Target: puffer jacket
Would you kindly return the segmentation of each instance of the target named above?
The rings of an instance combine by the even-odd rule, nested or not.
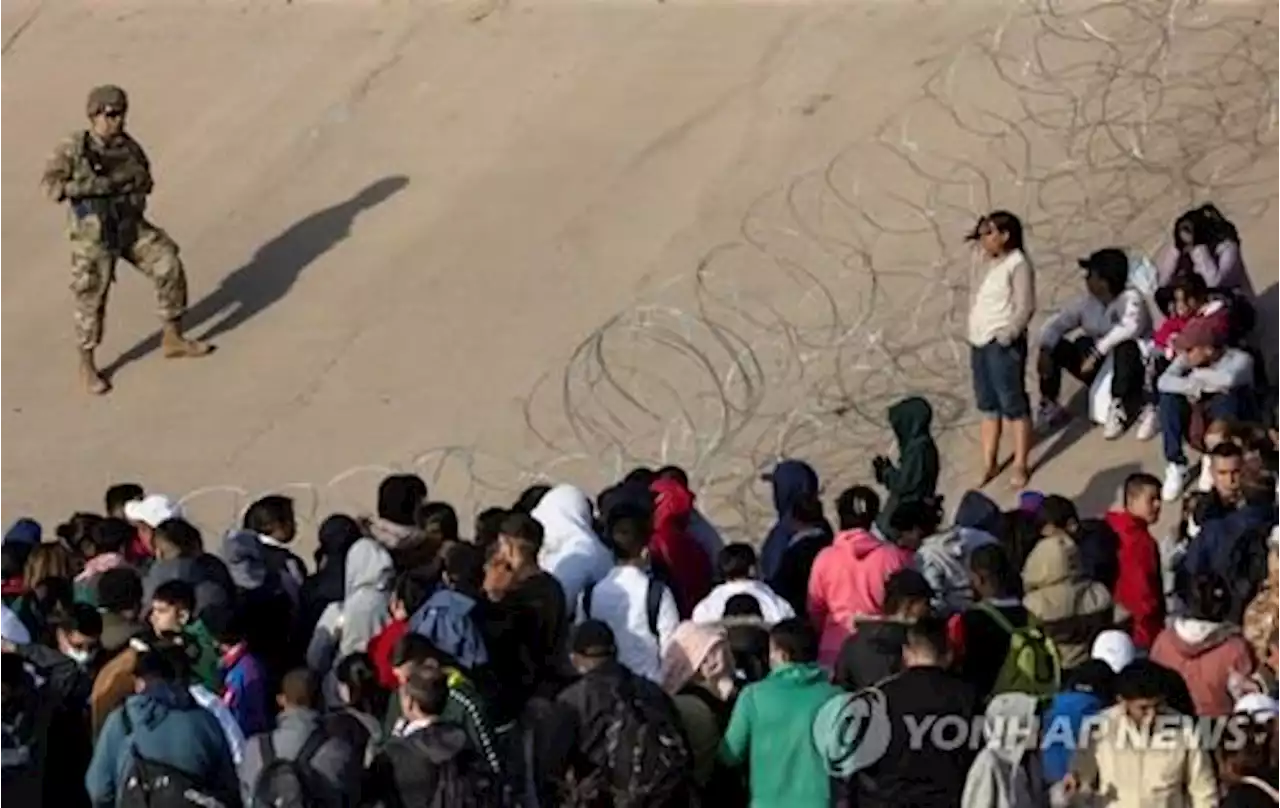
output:
[[[1178,617],[1172,624],[1158,635],[1150,653],[1150,659],[1179,673],[1185,682],[1199,717],[1215,717],[1229,715],[1234,707],[1234,699],[1228,688],[1233,672],[1244,677],[1252,672],[1253,666],[1250,649],[1235,625]]]
[[[944,616],[962,612],[974,602],[968,565],[969,557],[976,548],[998,542],[990,533],[977,529],[958,526],[949,530],[927,537],[917,550],[912,564],[925,578],[934,592],[933,607],[939,614]]]
[[[1061,655],[1063,668],[1071,668],[1088,660],[1093,641],[1100,631],[1115,627],[1117,621],[1111,596],[1105,585],[1085,579],[1081,566],[1079,550],[1074,541],[1066,536],[1049,536],[1039,541],[1028,556],[1022,575],[1024,590],[1023,606],[1038,619],[1047,635],[1054,641]]]
[[[831,546],[822,550],[813,564],[809,585],[807,609],[812,625],[820,633],[819,662],[829,671],[838,659],[843,642],[852,632],[855,618],[879,615],[883,613],[885,582],[890,575],[910,563],[911,553],[862,529],[853,529],[838,534]]]

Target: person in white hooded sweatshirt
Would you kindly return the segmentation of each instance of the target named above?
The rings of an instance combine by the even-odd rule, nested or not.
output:
[[[542,525],[544,532],[543,544],[538,556],[538,565],[558,580],[565,593],[566,606],[570,612],[574,609],[582,592],[587,586],[601,581],[613,568],[613,555],[595,532],[592,505],[586,494],[572,485],[562,484],[554,487],[544,495],[530,515]]]
[[[961,797],[960,808],[1049,808],[1049,795],[1037,746],[1039,740],[1037,728],[1038,702],[1033,695],[1011,692],[995,696],[985,710],[983,728],[986,744],[978,754],[969,770]]]
[[[725,547],[719,552],[717,562],[722,582],[695,606],[692,613],[693,622],[701,624],[715,623],[723,618],[726,604],[733,596],[745,594],[753,597],[760,606],[761,616],[765,624],[770,626],[795,615],[791,604],[758,578],[758,565],[756,553],[752,547],[744,543],[734,543]]]
[[[344,601],[329,604],[319,619],[306,654],[307,667],[324,679],[323,687],[328,704],[338,703],[334,670],[339,661],[353,653],[366,651],[368,644],[390,621],[390,604],[395,574],[394,564],[390,552],[374,539],[362,538],[352,545],[346,557]]]

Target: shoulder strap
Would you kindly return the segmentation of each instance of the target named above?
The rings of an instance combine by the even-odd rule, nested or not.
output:
[[[1246,776],[1241,778],[1241,782],[1251,785],[1268,795],[1274,801],[1280,805],[1280,792],[1274,786],[1258,777],[1252,776]]]
[[[662,596],[667,590],[666,584],[650,576],[646,592],[646,613],[649,629],[655,640],[660,640],[659,627],[658,627]]]
[[[273,732],[268,731],[262,735],[262,770],[265,770],[278,760],[278,754],[273,739]]]
[[[120,708],[121,714],[121,721],[126,737],[132,737],[134,730],[127,708],[127,699],[122,704]]]
[[[588,583],[585,587],[582,594],[582,606],[584,618],[591,619],[591,607],[595,583]]]
[[[310,734],[300,749],[296,758],[297,764],[310,768],[312,760],[321,748],[329,739],[323,723]]]
[[[1003,630],[1010,635],[1014,634],[1017,630],[1007,618],[996,608],[986,603],[980,602],[975,607],[987,615]]]

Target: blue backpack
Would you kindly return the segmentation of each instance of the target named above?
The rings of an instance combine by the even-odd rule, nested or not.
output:
[[[410,630],[429,639],[436,648],[449,656],[465,669],[472,669],[490,662],[485,641],[472,617],[476,602],[468,596],[451,589],[439,588],[428,599],[410,621]]]

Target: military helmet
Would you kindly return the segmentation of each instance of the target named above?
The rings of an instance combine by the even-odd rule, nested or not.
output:
[[[120,87],[113,85],[104,85],[93,88],[89,93],[86,106],[88,116],[93,117],[105,111],[112,110],[123,112],[128,108],[128,100],[126,92]]]

